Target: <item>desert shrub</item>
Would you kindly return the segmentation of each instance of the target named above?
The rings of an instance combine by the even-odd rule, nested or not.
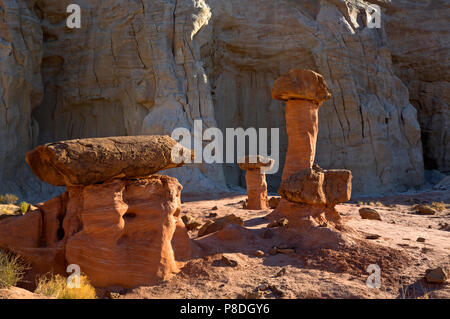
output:
[[[446,209],[446,205],[442,202],[432,202],[432,208],[436,209],[437,211],[442,212]]]
[[[8,288],[15,285],[22,279],[24,274],[27,267],[20,257],[10,253],[5,252],[0,249],[0,288]]]
[[[0,195],[0,204],[4,204],[5,203],[5,199],[3,195]]]
[[[7,204],[16,204],[19,199],[16,195],[12,194],[7,194],[3,195],[3,202]]]
[[[20,205],[20,209],[22,213],[22,214],[26,214],[28,211],[30,207],[30,204],[26,202],[21,202]]]
[[[59,299],[96,299],[96,294],[95,289],[90,283],[87,277],[83,275],[80,279],[80,288],[69,288],[67,285],[67,278],[59,275],[44,275],[39,278],[37,286],[35,293]]]

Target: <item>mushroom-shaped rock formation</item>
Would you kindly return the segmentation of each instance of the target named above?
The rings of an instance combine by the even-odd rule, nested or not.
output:
[[[159,171],[184,165],[184,163],[175,163],[171,157],[175,146],[180,147],[178,143],[168,136],[123,136],[121,137],[113,137],[81,139],[51,143],[39,147],[27,153],[26,160],[34,174],[43,181],[56,186],[65,186],[90,185],[106,181],[115,178],[141,178],[146,177]]]
[[[294,240],[300,240],[300,244],[308,248],[321,247],[336,248],[345,242],[346,238],[341,231],[343,227],[339,213],[335,209],[335,205],[350,200],[352,173],[347,170],[324,170],[314,163],[318,129],[318,108],[330,95],[326,84],[322,76],[310,70],[292,70],[276,80],[272,92],[273,98],[286,101],[286,123],[289,142],[281,184],[279,190],[282,199],[272,215],[275,218],[283,216],[289,220],[289,227],[288,232]]]
[[[274,163],[273,159],[263,157],[258,155],[259,156],[247,156],[242,160],[240,161],[239,165],[242,170],[246,170],[246,180],[248,199],[247,209],[252,210],[264,210],[269,209],[269,206],[267,192],[267,186],[265,172],[269,170],[273,167]]]
[[[7,249],[22,255],[30,264],[35,275],[52,271],[65,274],[67,264],[77,264],[96,287],[120,286],[129,287],[152,284],[169,278],[180,269],[181,261],[188,259],[191,253],[191,242],[180,216],[182,187],[176,178],[160,175],[150,175],[160,170],[181,165],[172,163],[171,151],[177,143],[166,136],[145,136],[141,137],[120,137],[78,140],[55,143],[39,147],[28,154],[29,163],[42,179],[57,185],[68,185],[65,193],[42,204],[37,209],[22,216],[11,216],[0,220],[0,248]]]
[[[318,111],[319,107],[323,102],[331,97],[327,86],[322,76],[315,72],[308,70],[301,70],[295,69],[279,77],[274,83],[272,94],[273,99],[286,101],[286,111],[285,115],[288,138],[288,147],[282,179],[286,179],[291,175],[301,170],[311,168],[314,162],[318,130]]]

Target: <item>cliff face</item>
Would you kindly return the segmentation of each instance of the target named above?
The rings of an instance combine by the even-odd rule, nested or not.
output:
[[[142,1],[124,0],[98,1],[86,0],[77,2],[82,9],[82,29],[69,29],[65,27],[66,8],[72,1],[43,0],[36,2],[35,9],[41,19],[43,28],[44,56],[42,62],[42,76],[45,87],[44,101],[33,113],[40,124],[39,143],[82,137],[93,137],[150,134],[171,134],[173,129],[180,127],[191,128],[194,120],[202,119],[205,126],[216,126],[210,92],[200,60],[197,42],[191,38],[207,23],[211,13],[204,1],[179,0],[175,1]],[[177,176],[188,191],[192,186],[203,190],[224,187],[224,179],[221,167],[217,165],[202,166],[171,170],[171,174]]]
[[[448,42],[436,37],[430,54],[428,42],[412,41],[421,32],[412,30],[415,18],[434,35],[445,29],[447,13],[439,10],[439,1],[430,1],[429,6],[414,8],[410,23],[402,23],[402,16],[411,14],[408,1],[396,6],[377,1],[386,12],[381,29],[367,29],[365,21],[364,5],[335,0],[317,1],[228,0],[143,0],[77,1],[82,9],[82,28],[70,30],[65,25],[67,0],[0,0],[0,25],[1,45],[0,68],[2,76],[0,114],[0,193],[10,191],[23,195],[48,194],[49,189],[36,182],[25,167],[24,154],[34,146],[51,141],[74,138],[119,135],[170,134],[175,127],[192,128],[194,119],[202,119],[204,127],[233,127],[280,128],[280,159],[283,164],[287,143],[282,102],[270,99],[271,86],[276,77],[292,68],[309,68],[323,74],[333,96],[320,110],[317,162],[324,167],[341,167],[353,170],[355,194],[400,190],[422,184],[423,168],[421,134],[416,112],[418,108],[427,158],[435,160],[437,169],[448,170],[447,148],[448,99],[444,92],[448,85],[448,70],[441,63],[448,60]],[[176,169],[173,173],[185,187],[185,191],[223,189],[225,183],[242,184],[243,174],[236,165],[205,165]],[[282,164],[278,174],[268,177],[269,189],[277,190],[280,180]],[[424,23],[430,12],[439,18],[436,27]],[[410,30],[408,50],[398,24]],[[420,49],[411,54],[414,45],[419,45]],[[436,71],[428,70],[430,64]]]
[[[418,118],[422,129],[423,155],[426,168],[440,170],[448,173],[450,169],[450,75],[450,61],[449,57],[450,47],[450,2],[445,0],[435,1],[407,1],[399,5],[396,1],[383,6],[386,13],[386,31],[394,65],[394,71],[407,86],[410,93],[410,101],[418,111]]]
[[[319,112],[319,131],[316,160],[322,167],[342,167],[352,170],[355,177],[353,182],[355,193],[388,192],[418,185],[423,181],[423,167],[419,125],[416,119],[416,110],[409,102],[407,88],[395,74],[384,29],[367,29],[364,20],[364,7],[348,5],[341,1],[290,1],[276,2],[268,0],[260,0],[243,9],[239,1],[217,1],[210,2],[214,10],[211,32],[202,52],[214,92],[216,116],[221,127],[245,126],[266,127],[280,127],[283,132],[281,140],[283,159],[286,148],[285,122],[282,103],[271,99],[270,93],[273,79],[292,68],[309,68],[323,75],[330,88],[332,99],[324,103]],[[228,177],[235,182],[239,181],[240,172],[230,167]],[[277,187],[281,171],[277,175],[268,177],[270,185]]]

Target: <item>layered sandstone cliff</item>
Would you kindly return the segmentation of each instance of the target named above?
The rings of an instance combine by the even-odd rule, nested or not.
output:
[[[396,0],[386,4],[380,3],[386,13],[386,21],[385,25],[395,73],[409,89],[411,103],[415,106],[418,111],[419,122],[422,129],[423,155],[426,168],[439,170],[445,172],[450,172],[450,74],[450,61],[449,57],[450,47],[450,2],[445,0],[429,1],[404,1],[399,4]]]
[[[281,156],[283,160],[287,145],[284,116],[280,102],[271,100],[270,92],[274,80],[281,74],[293,68],[311,69],[323,75],[330,88],[333,97],[323,105],[319,112],[319,131],[316,160],[324,168],[340,167],[351,169],[354,175],[353,185],[355,194],[382,192],[404,189],[422,184],[423,168],[420,128],[416,118],[416,111],[409,101],[408,90],[399,78],[395,76],[385,30],[366,28],[364,9],[341,1],[278,1],[260,0],[244,9],[240,1],[215,1],[210,2],[216,13],[209,25],[211,29],[208,40],[202,49],[202,55],[207,61],[206,67],[214,92],[215,108],[219,126],[228,127],[232,126],[281,127]],[[269,184],[277,188],[282,170],[277,175],[268,177]],[[234,183],[240,179],[233,167],[229,172]]]
[[[67,0],[1,0],[0,5],[1,58],[0,67],[2,77],[0,115],[0,193],[8,191],[31,197],[40,194],[47,198],[51,189],[35,180],[25,166],[24,153],[41,143],[74,138],[145,134],[170,134],[175,127],[192,128],[194,119],[202,119],[205,127],[280,127],[280,157],[283,164],[287,146],[283,109],[280,102],[271,100],[270,92],[274,79],[291,68],[311,69],[323,74],[333,96],[319,111],[319,134],[316,159],[323,168],[340,167],[352,170],[354,194],[396,191],[420,185],[423,180],[423,165],[421,132],[417,116],[418,107],[427,164],[448,171],[447,146],[448,100],[445,92],[448,85],[448,70],[443,63],[448,60],[445,2],[435,0],[412,6],[405,0],[399,5],[375,0],[384,10],[382,29],[367,29],[362,1],[314,0],[301,1],[145,0],[77,1],[82,9],[82,29],[69,30],[65,25]],[[204,164],[172,170],[187,192],[192,190],[222,188],[228,183],[244,185],[243,174],[237,165],[208,165]],[[269,190],[276,190],[281,180],[282,164],[277,175],[267,175]],[[434,23],[426,24],[428,15],[433,18]],[[417,35],[425,41],[413,41]]]

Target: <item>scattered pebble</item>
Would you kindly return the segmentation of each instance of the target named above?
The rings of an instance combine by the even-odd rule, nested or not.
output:
[[[421,237],[418,237],[417,240],[417,242],[425,242],[425,238]]]
[[[260,284],[257,289],[260,291],[265,291],[269,289],[269,285],[268,285],[264,283],[262,284]]]
[[[256,250],[253,254],[255,255],[253,256],[260,257],[264,256],[264,252],[260,250]]]
[[[235,224],[241,226],[245,223],[244,222],[242,218],[234,215],[235,214],[231,214],[226,216],[218,218],[213,221],[209,220],[199,229],[198,233],[198,237],[201,237],[209,234],[223,229],[226,225],[231,224]]]
[[[381,221],[382,220],[380,214],[374,209],[365,207],[360,209],[359,208],[359,213],[362,219],[377,220]]]
[[[278,206],[281,199],[281,197],[271,197],[269,200],[269,207],[272,209],[278,208],[276,207]]]
[[[287,226],[289,222],[287,218],[281,218],[281,219],[274,221],[270,222],[267,227],[270,228],[281,227],[285,227]]]
[[[381,236],[376,234],[369,234],[371,235],[367,235],[366,238],[367,239],[371,240],[375,240],[381,238]]]
[[[277,248],[277,253],[286,254],[288,254],[295,253],[295,249],[291,248]]]
[[[280,277],[287,274],[287,270],[286,268],[282,268],[277,274],[277,275],[275,276]]]
[[[236,267],[238,264],[238,262],[230,257],[231,256],[223,255],[222,256],[222,262],[223,262],[228,266],[232,267]]]
[[[437,213],[437,211],[429,206],[425,205],[417,205],[415,206],[414,207],[415,213],[423,215],[436,215]]]
[[[429,283],[433,283],[438,284],[444,283],[448,278],[448,270],[443,268],[444,267],[438,267],[434,269],[428,269],[426,272],[425,280]]]
[[[275,295],[279,297],[283,297],[285,294],[284,292],[277,287],[273,285],[270,285],[269,288],[272,292]]]
[[[263,293],[261,291],[257,290],[258,291],[248,292],[244,292],[243,294],[239,295],[238,295],[237,299],[260,299],[262,297]]]
[[[202,224],[198,222],[192,217],[188,215],[184,215],[183,217],[182,215],[182,220],[185,225],[187,230],[197,230]]]
[[[269,254],[273,255],[280,254],[288,254],[295,253],[295,249],[294,248],[290,248],[282,247],[284,248],[279,248],[275,246],[270,249]]]

